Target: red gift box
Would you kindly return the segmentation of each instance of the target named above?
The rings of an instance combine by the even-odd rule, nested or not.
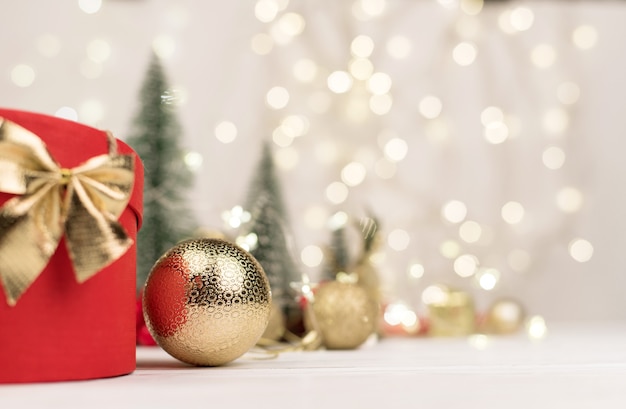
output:
[[[0,383],[10,383],[79,380],[116,376],[131,373],[135,368],[136,248],[134,244],[119,258],[82,283],[77,282],[64,237],[44,269],[12,307],[8,304],[0,281]],[[35,113],[0,109],[0,117],[13,122],[38,136],[46,144],[51,157],[62,167],[71,169],[91,158],[108,153],[108,140],[105,132],[71,121]],[[133,189],[127,206],[118,220],[130,238],[134,241],[141,223],[143,182],[143,167],[140,159],[132,149],[121,141],[116,141],[119,154],[132,154],[135,158]],[[0,206],[15,195],[0,192]]]

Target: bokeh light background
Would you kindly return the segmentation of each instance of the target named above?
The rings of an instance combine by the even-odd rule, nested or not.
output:
[[[332,223],[355,220],[372,212],[381,222],[381,246],[375,258],[387,299],[419,310],[428,287],[442,282],[473,293],[480,309],[499,296],[515,296],[531,313],[558,320],[626,318],[626,214],[625,72],[626,4],[620,1],[555,1],[401,0],[248,0],[228,2],[181,0],[25,0],[1,3],[0,105],[61,116],[110,130],[123,140],[139,107],[138,92],[153,50],[161,59],[172,86],[163,101],[175,105],[183,130],[184,159],[198,176],[188,198],[202,228],[230,232],[240,222],[241,208],[265,139],[271,141],[289,215],[297,259],[313,280],[320,272],[324,247],[330,242]]]

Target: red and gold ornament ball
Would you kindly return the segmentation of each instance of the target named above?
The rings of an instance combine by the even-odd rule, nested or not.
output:
[[[233,243],[221,239],[204,238],[183,241],[169,250],[156,262],[147,279],[143,293],[143,312],[147,327],[154,339],[167,353],[184,362],[200,366],[219,366],[237,359],[254,346],[267,327],[271,306],[271,293],[268,279],[260,264],[251,254]]]

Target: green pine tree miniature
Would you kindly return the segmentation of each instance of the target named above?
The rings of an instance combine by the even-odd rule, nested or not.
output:
[[[288,230],[288,218],[286,213],[279,181],[275,171],[274,160],[268,142],[263,145],[262,156],[256,168],[255,176],[252,180],[245,203],[245,208],[251,213],[251,219],[243,228],[245,235],[255,234],[258,242],[250,248],[250,253],[258,260],[268,277],[272,291],[273,302],[285,312],[287,330],[296,325],[301,318],[300,308],[296,301],[292,283],[301,281],[302,275],[293,257],[291,237]]]
[[[335,280],[338,273],[342,272],[347,274],[352,266],[351,258],[348,249],[346,234],[346,225],[341,225],[332,230],[331,241],[330,245],[326,248],[325,265],[322,280]]]
[[[190,188],[193,181],[192,174],[183,161],[184,151],[180,148],[181,131],[172,102],[171,93],[166,76],[158,58],[153,55],[140,91],[140,108],[134,119],[132,130],[127,141],[135,150],[143,161],[145,174],[144,183],[144,203],[143,224],[137,238],[137,289],[141,290],[152,267],[159,257],[179,241],[189,235],[193,227],[193,220],[185,203],[185,191]]]

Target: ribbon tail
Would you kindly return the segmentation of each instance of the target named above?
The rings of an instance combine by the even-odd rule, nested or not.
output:
[[[9,305],[13,306],[26,290],[37,278],[45,268],[50,258],[55,252],[62,234],[61,224],[58,215],[60,200],[55,188],[50,192],[52,185],[31,195],[12,198],[4,204],[0,210],[0,279]]]
[[[73,263],[77,281],[83,283],[109,264],[123,255],[134,242],[127,234],[122,226],[111,213],[104,212],[96,207],[82,184],[75,179],[69,187],[68,196],[69,203],[65,224],[65,230],[68,252]]]

